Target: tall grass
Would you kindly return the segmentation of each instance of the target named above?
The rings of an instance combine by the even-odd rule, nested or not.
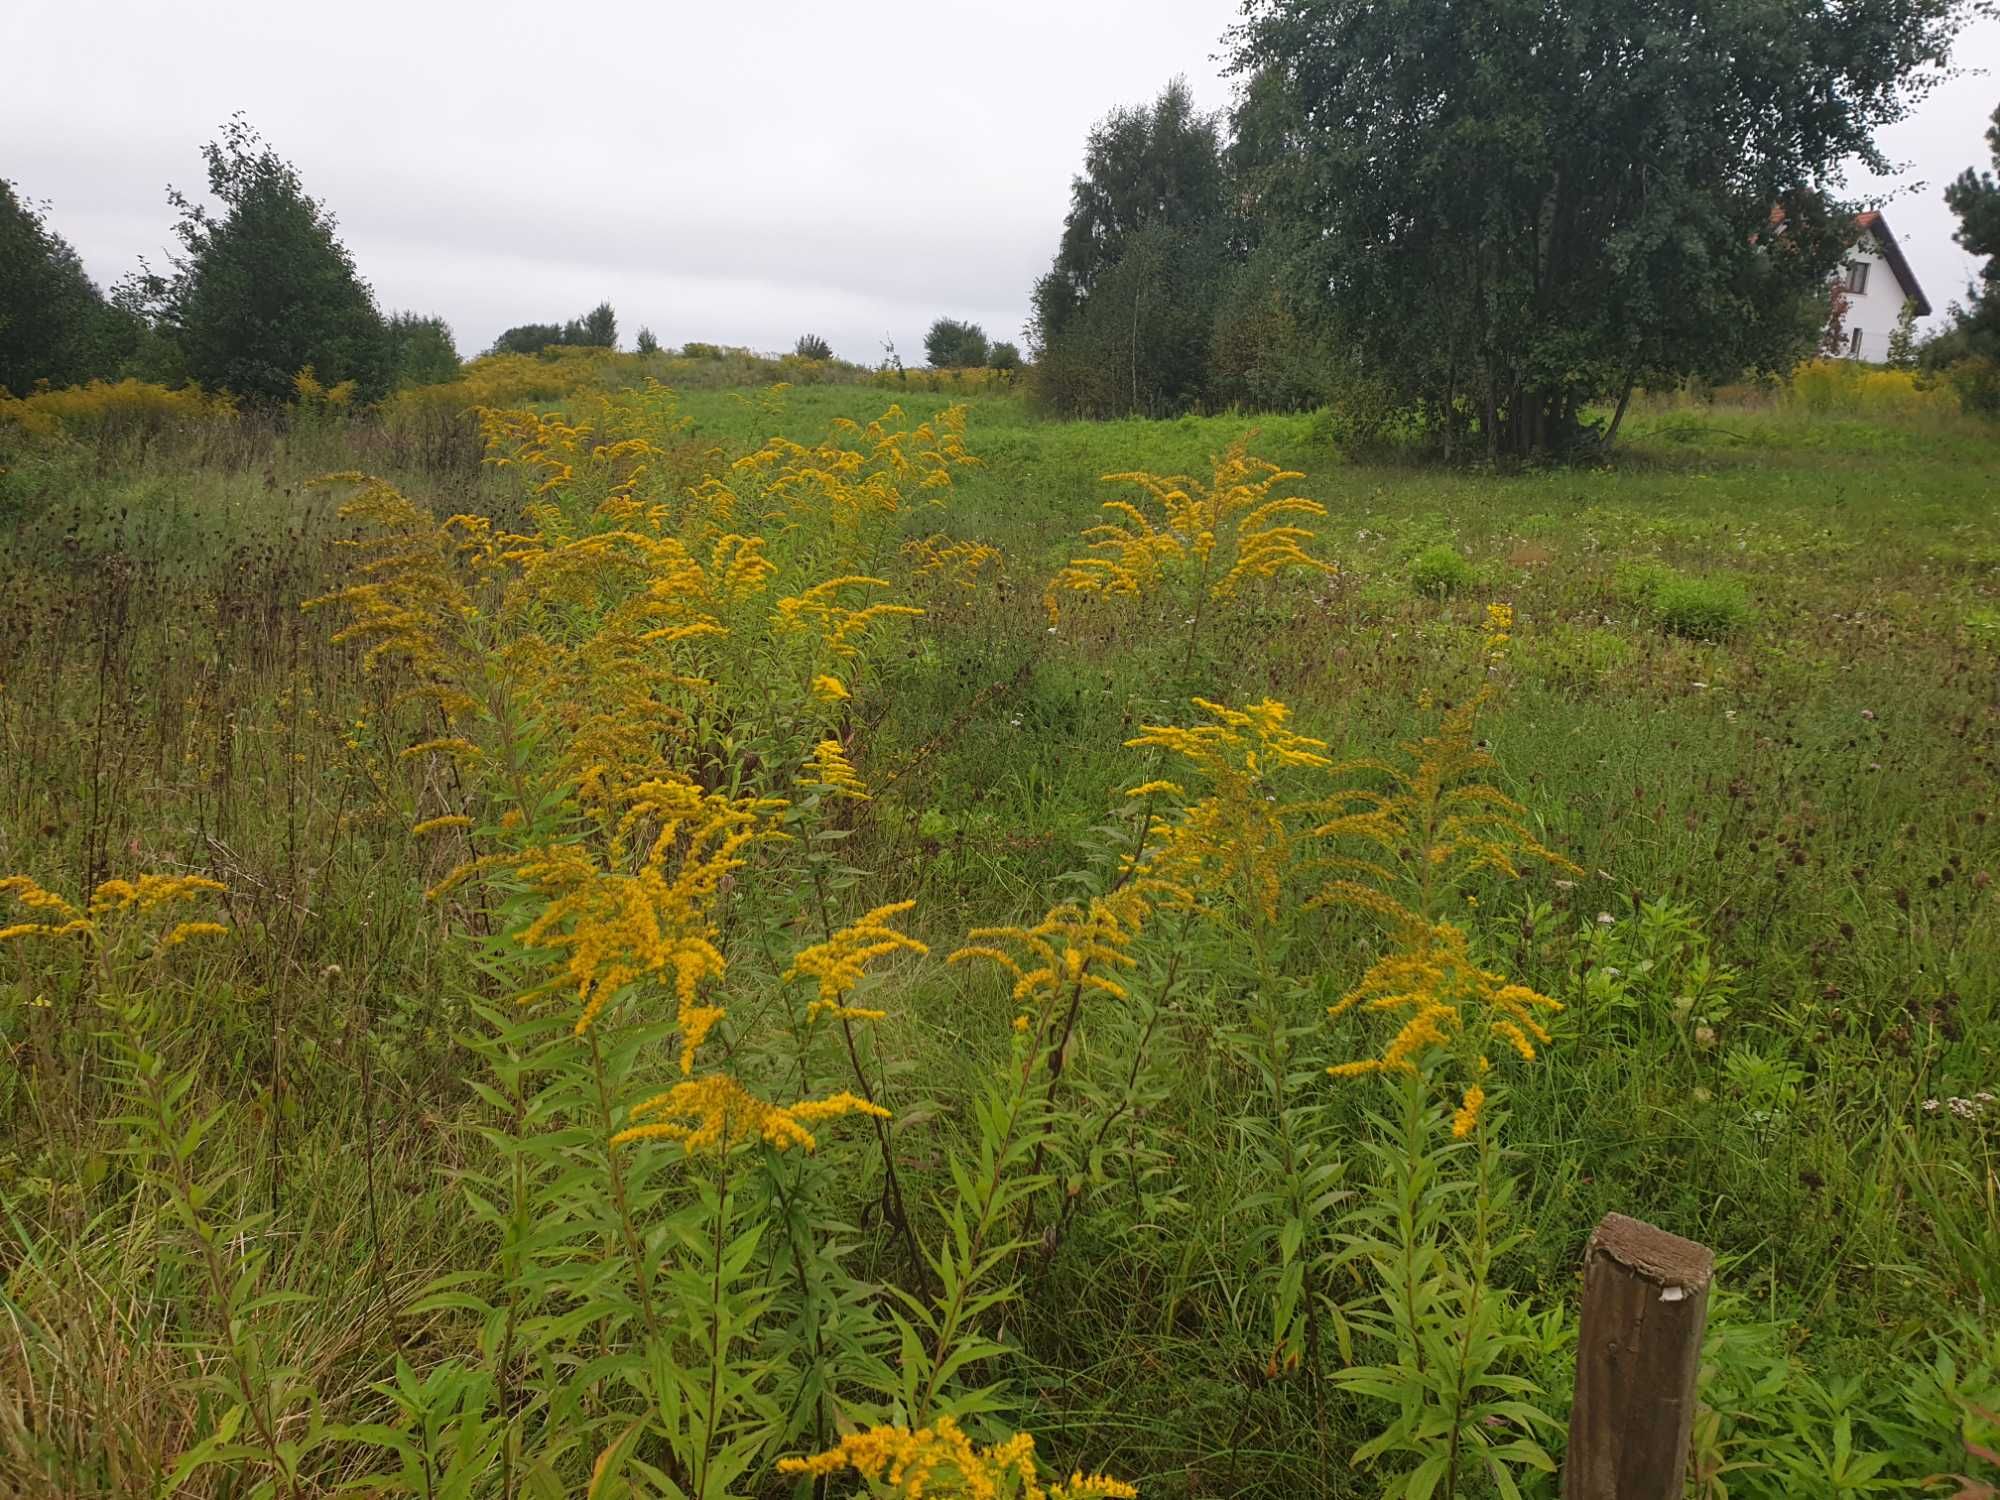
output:
[[[1602,1210],[1633,1212],[1716,1246],[1725,1267],[1697,1422],[1696,1492],[1775,1497],[1966,1470],[2000,1396],[1994,1199],[1998,740],[1981,618],[2000,601],[1991,437],[1931,414],[1706,408],[1682,429],[1641,412],[1632,461],[1605,471],[1482,476],[1339,465],[1304,418],[1267,419],[1252,443],[1315,504],[1308,559],[1215,595],[1201,548],[1121,550],[1135,587],[1040,604],[1122,472],[1213,474],[1244,422],[1041,424],[1008,392],[972,394],[959,446],[858,383],[683,392],[498,372],[490,389],[402,401],[385,414],[204,415],[142,433],[79,422],[10,436],[0,483],[0,866],[83,911],[107,880],[197,875],[226,887],[171,913],[229,928],[162,947],[170,929],[107,905],[92,932],[1,943],[0,1489],[30,1495],[185,1493],[763,1493],[931,1475],[931,1493],[1103,1468],[1148,1492],[1374,1494],[1436,1463],[1554,1493],[1579,1244]],[[1519,827],[1427,886],[1438,794],[1471,786]],[[1728,631],[1680,629],[1660,580],[1716,583],[1734,600]],[[584,891],[685,891],[650,929],[614,931]],[[1548,998],[1520,1056],[1484,973]],[[1409,561],[1442,546],[1466,563],[1459,593],[1413,592]],[[1439,1347],[1453,1370],[1525,1382],[1522,1407],[1426,1374]],[[672,957],[724,965],[679,999]],[[1342,878],[1397,904],[1315,900]]]

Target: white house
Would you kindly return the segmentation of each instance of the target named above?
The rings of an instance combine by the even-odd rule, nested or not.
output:
[[[1846,357],[1870,361],[1883,361],[1906,301],[1914,303],[1917,317],[1927,316],[1932,311],[1882,211],[1868,211],[1855,216],[1859,234],[1838,279],[1846,294],[1840,353]]]

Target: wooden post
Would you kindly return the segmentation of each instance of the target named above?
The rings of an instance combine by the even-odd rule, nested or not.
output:
[[[1694,1410],[1695,1385],[1706,1319],[1714,1256],[1708,1248],[1614,1212],[1597,1225],[1587,1247],[1574,1395],[1562,1492],[1564,1500],[1682,1500]]]

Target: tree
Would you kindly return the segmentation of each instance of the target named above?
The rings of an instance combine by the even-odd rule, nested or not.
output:
[[[564,327],[556,324],[528,324],[511,327],[498,336],[489,352],[495,354],[539,354],[544,348],[560,345],[563,341]]]
[[[188,374],[202,384],[254,400],[281,401],[291,398],[293,375],[309,364],[327,386],[352,379],[365,400],[380,396],[388,384],[388,350],[383,320],[324,204],[305,195],[297,170],[278,155],[238,114],[223,127],[221,139],[203,147],[210,193],[222,206],[219,214],[171,188],[167,197],[181,216],[175,232],[181,246],[170,276],[145,276],[150,308],[166,334],[178,344]]]
[[[46,209],[21,198],[12,183],[0,178],[0,386],[21,394],[44,379],[53,385],[70,384],[112,373],[135,331],[86,274],[79,257],[67,241],[46,226]]]
[[[1918,364],[1918,342],[1915,326],[1917,314],[1916,299],[1906,297],[1900,310],[1897,323],[1888,340],[1885,362],[1891,369],[1914,370]]]
[[[1060,334],[1044,343],[1035,365],[1035,389],[1040,398],[1065,413],[1102,419],[1135,412],[1158,416],[1196,404],[1206,384],[1217,297],[1229,259],[1226,237],[1218,224],[1198,232],[1158,223],[1128,235],[1118,262],[1099,274],[1089,295],[1078,303]]]
[[[390,382],[396,388],[444,383],[456,379],[460,371],[460,361],[450,329],[442,318],[402,312],[388,317],[385,326],[386,356]]]
[[[1073,180],[1070,209],[1052,268],[1035,284],[1030,338],[1036,354],[1036,389],[1042,398],[1065,412],[1100,416],[1181,409],[1198,401],[1205,384],[1215,304],[1236,247],[1218,118],[1197,111],[1184,81],[1177,78],[1150,105],[1114,110],[1093,129],[1086,143],[1084,172]]]
[[[559,342],[565,346],[617,349],[616,320],[614,311],[608,301],[599,304],[580,319],[572,319],[565,325]]]
[[[1259,96],[1261,135],[1288,159],[1294,215],[1314,228],[1300,283],[1327,312],[1339,340],[1451,445],[1477,432],[1489,456],[1560,451],[1586,435],[1585,403],[1627,396],[1634,385],[1729,369],[1781,368],[1809,346],[1823,320],[1827,282],[1851,238],[1851,213],[1821,190],[1849,155],[1886,171],[1873,132],[1903,115],[1940,74],[1967,0],[1857,0],[1841,7],[1771,6],[1762,0],[1487,0],[1474,15],[1439,0],[1251,0],[1230,39],[1239,77],[1278,80]]]
[[[1004,373],[1018,370],[1022,363],[1019,348],[1015,343],[1008,341],[996,341],[991,346],[988,353],[988,364],[990,368]]]
[[[796,343],[794,352],[799,358],[816,361],[827,361],[833,357],[830,344],[822,337],[811,332],[800,336]]]
[[[1968,289],[1967,303],[1954,308],[1955,331],[1962,334],[1966,353],[1990,359],[2000,359],[2000,181],[1991,173],[1969,167],[1945,191],[1946,204],[1960,220],[1954,239],[1970,254],[1986,258],[1976,283]],[[2000,168],[2000,108],[1996,108],[1985,136],[1996,168]]]
[[[635,351],[642,355],[650,355],[659,352],[661,345],[649,326],[641,325],[635,338]]]
[[[548,347],[595,347],[616,349],[616,314],[608,302],[603,302],[581,318],[573,318],[562,324],[525,324],[509,328],[498,337],[489,352],[496,354],[539,354]]]
[[[1095,126],[1086,141],[1084,171],[1072,180],[1071,205],[1053,266],[1034,288],[1034,343],[1042,349],[1059,336],[1103,276],[1122,260],[1130,238],[1143,230],[1161,227],[1198,232],[1222,218],[1227,200],[1218,118],[1198,111],[1183,78],[1171,80],[1151,105],[1115,109]]]
[[[983,366],[987,359],[988,343],[985,333],[979,325],[942,316],[934,322],[925,338],[926,355],[932,368],[962,368]]]

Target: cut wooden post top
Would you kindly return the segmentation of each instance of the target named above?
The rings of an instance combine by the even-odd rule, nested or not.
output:
[[[1684,1296],[1705,1291],[1713,1275],[1714,1255],[1710,1248],[1619,1213],[1606,1213],[1592,1233],[1588,1254],[1603,1253],[1634,1273],[1661,1286],[1664,1293],[1677,1291]]]

